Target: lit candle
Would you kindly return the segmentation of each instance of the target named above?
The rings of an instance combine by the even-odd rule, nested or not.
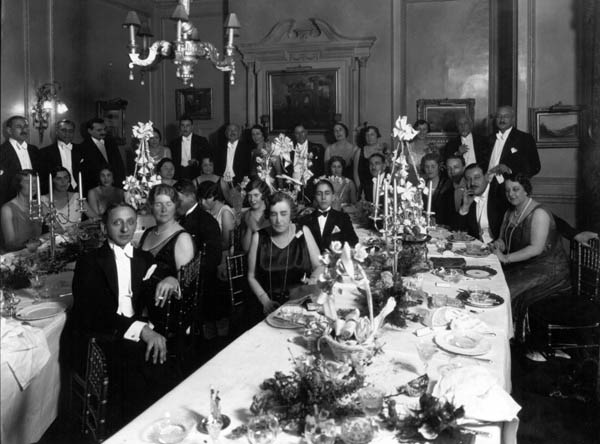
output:
[[[40,180],[39,175],[36,174],[36,184],[37,202],[39,208],[41,205],[41,195]]]
[[[375,177],[374,176],[373,180],[375,184],[374,190],[375,194],[373,198],[374,203],[375,207],[374,216],[376,220],[378,210],[379,200],[379,195],[380,189],[379,191],[380,184],[379,179],[379,175]]]
[[[384,181],[384,214],[386,222],[387,224],[387,220],[389,213],[389,185],[388,180]]]
[[[427,219],[429,222],[431,213],[432,195],[432,180],[430,180],[429,183],[428,193],[427,210]]]
[[[29,174],[29,201],[31,204],[33,193],[33,188],[32,190],[33,184],[33,178],[31,174]]]
[[[82,181],[82,174],[80,170],[78,177],[79,198],[81,201],[83,198]]]
[[[393,196],[394,204],[393,202],[394,208],[394,218],[397,218],[398,216],[398,212],[397,185],[397,180],[398,179],[394,178],[393,185]]]
[[[53,201],[53,189],[52,176],[53,175],[49,174],[49,200],[51,204]]]

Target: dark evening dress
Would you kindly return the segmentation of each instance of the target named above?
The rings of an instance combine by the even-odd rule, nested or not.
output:
[[[163,242],[152,249],[148,250],[154,257],[157,266],[150,279],[144,282],[144,297],[147,298],[148,314],[149,319],[155,326],[155,330],[162,334],[164,330],[166,317],[166,307],[155,306],[154,300],[155,290],[159,282],[165,278],[171,276],[177,278],[178,274],[178,270],[175,261],[175,246],[180,234],[185,233],[185,230],[179,230]],[[152,227],[144,232],[140,240],[139,246],[143,246],[146,238],[150,231],[156,228]]]
[[[286,302],[289,297],[289,289],[299,285],[304,276],[310,276],[312,269],[308,247],[301,227],[297,226],[295,235],[288,245],[282,249],[273,243],[270,236],[271,227],[259,230],[259,238],[256,265],[256,279],[272,299],[280,303]]]
[[[562,247],[560,234],[558,232],[551,212],[541,205],[537,205],[525,218],[516,225],[510,221],[510,212],[505,213],[499,237],[504,241],[507,248],[506,254],[517,251],[530,245],[533,215],[536,210],[546,211],[550,218],[550,226],[544,249],[539,255],[527,260],[508,264],[504,266],[505,277],[510,291],[513,315],[515,322],[515,336],[520,340],[524,332],[523,324],[527,310],[530,305],[543,299],[562,294],[568,294],[571,288],[570,271],[568,258]]]

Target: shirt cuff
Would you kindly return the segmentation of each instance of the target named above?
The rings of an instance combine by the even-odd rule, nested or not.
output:
[[[124,339],[130,340],[135,342],[139,342],[142,329],[147,325],[151,328],[153,327],[149,324],[141,321],[134,321],[127,330],[124,334]]]

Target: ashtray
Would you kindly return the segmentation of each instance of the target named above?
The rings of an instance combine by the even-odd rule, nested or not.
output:
[[[207,429],[207,427],[208,417],[206,417],[202,416],[200,421],[198,425],[198,431],[201,433],[208,435],[209,433]],[[231,424],[231,420],[227,415],[223,414],[221,416],[221,421],[222,425],[221,430],[225,429]]]
[[[164,417],[152,423],[146,431],[144,435],[144,440],[159,444],[176,444],[183,441],[194,427],[195,425],[195,421],[192,415],[182,412],[174,414],[166,413]]]

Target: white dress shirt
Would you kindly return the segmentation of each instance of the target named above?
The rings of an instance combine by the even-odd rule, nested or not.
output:
[[[129,318],[133,317],[135,313],[132,303],[131,274],[131,258],[133,258],[133,247],[131,242],[124,247],[120,247],[109,240],[109,247],[113,250],[115,258],[118,282],[118,305],[117,314]],[[141,332],[146,323],[139,321],[134,321],[125,333],[124,338],[135,342],[139,341]]]
[[[488,167],[488,171],[492,168],[496,167],[500,162],[500,160],[505,143],[512,129],[512,126],[503,133],[499,131],[496,135],[496,139],[492,153],[490,159]],[[496,179],[500,184],[503,183],[504,179],[501,175],[495,175]]]
[[[296,144],[296,152],[294,157],[293,168],[293,178],[297,180],[302,181],[304,171],[307,166],[308,150],[308,141],[306,141],[302,144]]]
[[[97,139],[93,137],[92,138],[92,139],[94,143],[97,147],[103,156],[106,161],[108,162],[108,158],[104,140],[102,139]]]
[[[469,150],[462,155],[465,161],[465,165],[469,165],[476,162],[476,153],[475,155],[473,136],[471,132],[465,137],[461,136],[461,144],[469,147]]]
[[[474,200],[476,204],[476,214],[481,238],[484,243],[489,243],[493,241],[493,236],[490,229],[488,216],[487,211],[487,206],[489,190],[490,186],[488,185],[485,190],[481,196],[476,196]]]
[[[71,185],[75,190],[77,187],[77,183],[74,176],[72,168],[72,143],[67,144],[59,140],[57,144],[58,145],[61,161],[62,166],[68,170],[70,174],[71,178]]]
[[[331,210],[331,207],[327,208],[329,209],[323,210],[317,209],[318,212],[324,211],[328,212],[327,215],[319,214],[317,219],[319,224],[320,230],[321,235],[323,235],[324,228],[326,224],[327,219]]]
[[[227,152],[226,165],[225,169],[224,176],[233,179],[235,175],[233,168],[235,154],[239,140],[232,142],[228,142],[227,147]]]
[[[191,146],[192,136],[191,134],[188,136],[182,136],[182,140],[181,147],[182,145],[181,160],[181,166],[186,167],[188,166],[189,162],[191,159]]]
[[[20,144],[13,138],[9,138],[9,141],[13,147],[18,157],[22,170],[28,169],[32,171],[33,167],[29,156],[28,149],[28,145],[26,141]]]

